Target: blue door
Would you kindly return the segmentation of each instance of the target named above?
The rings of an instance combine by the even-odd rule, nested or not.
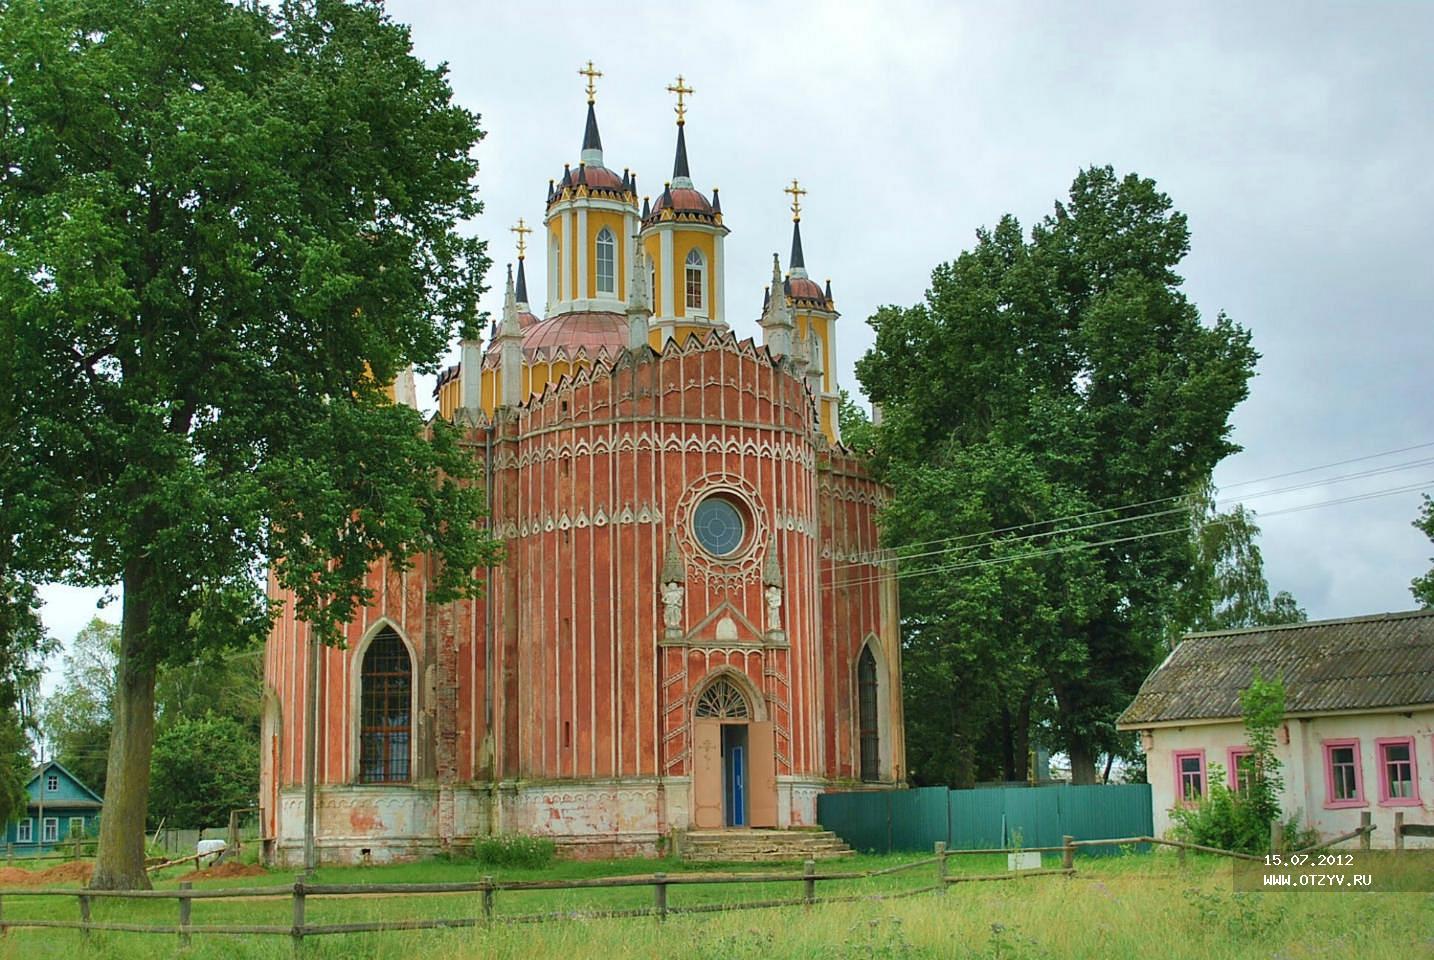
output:
[[[746,797],[746,768],[747,726],[743,724],[723,724],[722,731],[724,793],[724,803],[727,826],[740,827],[747,825]]]

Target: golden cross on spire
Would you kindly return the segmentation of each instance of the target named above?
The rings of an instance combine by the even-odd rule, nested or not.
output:
[[[519,260],[525,259],[526,239],[525,235],[533,232],[532,228],[528,228],[525,224],[523,218],[520,217],[516,226],[511,228],[510,231],[518,234],[518,240],[517,247]]]
[[[794,222],[800,221],[800,197],[808,192],[799,186],[798,181],[794,178],[790,187],[784,188],[783,192],[790,194],[792,197],[792,203],[791,207]]]
[[[592,61],[589,60],[585,68],[582,68],[577,72],[587,78],[587,85],[586,90],[588,97],[588,103],[591,104],[595,102],[595,78],[603,76],[602,72],[595,69]]]
[[[685,111],[684,96],[695,92],[693,88],[685,85],[683,77],[680,73],[676,79],[675,85],[668,85],[666,89],[677,95],[677,103],[675,110],[677,117],[677,123],[682,126],[685,122]]]

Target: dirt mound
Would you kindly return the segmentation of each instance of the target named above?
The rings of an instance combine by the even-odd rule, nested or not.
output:
[[[261,876],[268,873],[263,867],[255,864],[243,864],[231,862],[212,867],[193,871],[176,878],[184,881]]]
[[[42,870],[32,870],[16,867],[0,867],[0,886],[38,886],[77,881],[85,884],[90,880],[93,870],[93,863],[79,861],[70,861]]]

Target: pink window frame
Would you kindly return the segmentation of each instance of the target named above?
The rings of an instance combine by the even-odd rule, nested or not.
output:
[[[1184,806],[1197,803],[1208,795],[1209,788],[1205,749],[1189,749],[1173,751],[1172,756],[1175,781],[1175,804]],[[1199,773],[1201,785],[1201,791],[1198,798],[1192,801],[1186,798],[1184,788],[1184,778],[1182,774],[1181,761],[1188,757],[1197,757],[1199,761]]]
[[[1420,806],[1416,742],[1413,736],[1379,738],[1375,741],[1379,778],[1379,805],[1384,806]],[[1391,745],[1408,745],[1412,797],[1389,797],[1387,783],[1387,763],[1385,759],[1385,748]]]
[[[1336,809],[1368,806],[1362,778],[1362,755],[1360,742],[1358,738],[1322,740],[1326,792],[1324,805],[1324,809]],[[1333,750],[1350,746],[1353,750],[1356,797],[1347,799],[1336,799],[1331,755]]]
[[[1233,792],[1239,792],[1237,761],[1241,756],[1252,756],[1254,751],[1250,746],[1234,746],[1227,749],[1227,776],[1229,789]]]

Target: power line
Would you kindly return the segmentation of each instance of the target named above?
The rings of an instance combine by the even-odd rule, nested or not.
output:
[[[942,540],[925,541],[925,545],[952,541],[952,546],[911,554],[893,550],[894,559],[908,560],[948,553],[966,552],[997,541],[996,534],[1059,522],[1132,507],[1117,507],[1052,519],[1035,521],[1016,526],[956,536]],[[1218,501],[1214,504],[1216,509],[1227,503],[1240,503],[1249,500],[1315,488],[1356,479],[1362,479],[1434,464],[1432,457],[1372,469],[1249,494],[1243,498]],[[1000,543],[1014,543],[1046,536],[1066,534],[1189,512],[1189,505],[1183,504],[1172,508],[1076,526],[1036,532],[1019,537],[1001,539]],[[835,565],[834,569],[867,565],[859,562]],[[1188,499],[1186,494],[1157,501],[1147,501],[1152,504],[1177,499]],[[962,540],[974,541],[966,545],[956,544]],[[1291,474],[1309,471],[1295,471]]]
[[[1080,542],[1042,550],[1025,552],[1016,556],[963,561],[956,563],[889,573],[881,573],[841,583],[841,588],[850,588],[890,580],[897,580],[943,572],[953,572],[985,566],[1021,561],[1059,554],[1142,540],[1177,533],[1190,533],[1190,525],[1185,525],[1094,542]],[[1403,493],[1418,491],[1434,485],[1434,477],[1422,482],[1325,501],[1272,511],[1263,515],[1269,517],[1358,502]],[[1212,520],[1210,525],[1221,525],[1230,521]],[[834,589],[838,584],[828,584],[824,589]]]
[[[924,554],[903,554],[902,550],[937,544],[993,538],[997,534],[1017,531],[1037,526],[1087,518],[1095,515],[1190,499],[1188,492],[1165,497],[1110,507],[1097,508],[1061,517],[1043,519],[991,530],[911,543],[895,549],[898,557],[916,557]],[[1356,479],[1409,469],[1434,463],[1434,458],[1424,458],[1334,477],[1248,495],[1243,499],[1250,499]],[[1423,443],[1268,476],[1229,484],[1224,489],[1250,485],[1393,455],[1419,449],[1434,447],[1434,441]],[[1145,516],[1155,516],[1160,514],[1152,513]]]

